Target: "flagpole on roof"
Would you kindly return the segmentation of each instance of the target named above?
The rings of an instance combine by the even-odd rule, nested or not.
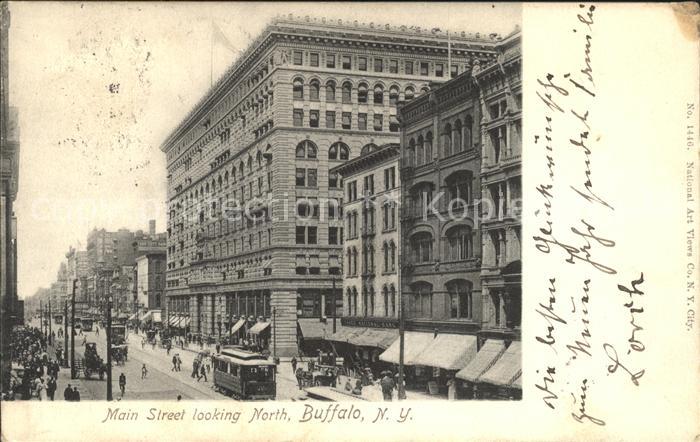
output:
[[[210,38],[210,87],[214,86],[213,85],[213,51],[214,29],[214,24],[213,19],[210,23],[210,31],[211,29]]]

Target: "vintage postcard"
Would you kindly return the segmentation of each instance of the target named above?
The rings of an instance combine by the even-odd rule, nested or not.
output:
[[[0,401],[2,441],[149,440],[696,440],[700,434],[698,300],[698,99],[699,7],[693,3],[661,4],[546,3],[1,2],[0,41],[2,188]]]

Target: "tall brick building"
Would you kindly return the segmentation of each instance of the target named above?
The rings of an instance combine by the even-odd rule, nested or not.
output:
[[[495,60],[496,35],[487,38],[461,33],[451,33],[451,63],[448,67],[448,40],[446,34],[416,28],[369,25],[331,20],[289,18],[275,19],[161,145],[167,159],[168,185],[168,233],[167,308],[186,319],[190,331],[207,336],[224,335],[236,324],[238,331],[272,332],[278,356],[297,353],[298,327],[303,336],[303,320],[321,319],[321,306],[328,302],[334,276],[339,275],[343,254],[341,244],[333,244],[331,229],[343,228],[343,220],[336,216],[329,220],[327,203],[343,200],[342,181],[328,173],[329,169],[358,156],[364,146],[399,142],[396,106],[429,90],[431,84],[471,69],[477,59],[485,66]],[[309,209],[312,216],[299,217],[296,201],[300,198],[319,201]],[[245,208],[258,218],[236,217]],[[343,299],[339,286],[336,299]]]

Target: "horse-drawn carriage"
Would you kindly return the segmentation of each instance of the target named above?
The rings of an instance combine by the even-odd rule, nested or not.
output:
[[[119,345],[112,345],[111,350],[112,348],[112,359],[116,365],[124,365],[128,359],[128,345],[124,344]]]
[[[81,368],[86,379],[90,379],[93,373],[97,373],[100,380],[103,380],[107,369],[106,365],[101,357],[97,354],[96,343],[92,342],[88,342],[85,345],[84,357],[80,360],[81,367],[75,372],[79,373]]]

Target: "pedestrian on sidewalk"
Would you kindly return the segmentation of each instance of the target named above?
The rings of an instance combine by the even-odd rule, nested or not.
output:
[[[67,401],[72,401],[73,399],[73,392],[71,388],[71,384],[68,384],[64,391],[64,400]]]
[[[144,363],[141,370],[142,374],[141,379],[145,379],[147,375],[148,371],[146,367],[146,364]]]
[[[122,372],[119,377],[119,385],[121,393],[122,398],[123,397],[125,393],[126,377],[124,373]]]
[[[207,371],[204,364],[202,364],[200,368],[200,375],[198,378],[198,382],[203,376],[205,382],[208,382],[207,375]]]
[[[196,359],[194,359],[193,362],[193,370],[191,376],[193,378],[195,378],[195,376],[198,376],[199,368],[199,361]]]
[[[171,371],[177,371],[177,359],[176,355],[173,355],[172,360],[173,368],[172,366]]]
[[[179,355],[179,354],[180,353],[176,354],[177,361],[176,366],[176,371],[180,372],[181,371],[181,367],[182,361]]]
[[[52,376],[51,376],[48,381],[47,386],[47,392],[48,398],[52,401],[54,401],[54,397],[56,389],[57,389],[56,378]]]
[[[145,349],[145,346],[146,340],[147,339],[143,338],[141,343],[142,347],[142,349]]]
[[[291,360],[291,364],[293,373],[296,373],[297,364],[297,360],[295,356],[293,356],[293,358]]]
[[[80,396],[80,392],[78,391],[77,386],[74,386],[73,388],[72,397],[72,401],[74,401],[79,402],[81,398]]]
[[[37,385],[37,395],[40,401],[46,401],[48,400],[46,386],[43,378],[39,378],[38,377],[39,381]]]
[[[295,375],[298,383],[298,387],[301,391],[302,388],[303,370],[301,367],[298,367],[296,371],[295,370]]]

